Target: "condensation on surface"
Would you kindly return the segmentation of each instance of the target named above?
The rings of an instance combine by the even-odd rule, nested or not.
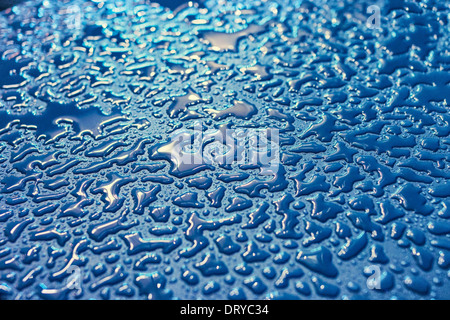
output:
[[[0,12],[0,299],[449,299],[450,253],[450,152],[450,99],[449,8],[445,1],[284,1],[208,1],[169,8],[143,1],[90,1],[28,1]],[[268,171],[258,162],[248,165],[236,161],[183,163],[182,153],[198,156],[187,149],[174,149],[174,136],[191,142],[197,127],[202,128],[201,147],[210,148],[212,158],[221,150],[224,159],[238,160],[229,141],[217,139],[225,130],[278,130],[279,162]],[[374,17],[365,10],[371,5],[379,6],[381,15]],[[368,19],[379,19],[378,24],[367,24]]]

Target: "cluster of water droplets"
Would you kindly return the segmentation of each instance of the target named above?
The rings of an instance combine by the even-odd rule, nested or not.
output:
[[[29,1],[0,13],[0,299],[136,299],[207,298],[211,299],[406,298],[449,298],[450,233],[450,193],[449,150],[450,146],[448,6],[439,1],[381,1],[380,29],[368,29],[366,7],[374,3],[359,1],[207,1],[187,4],[172,10],[148,1],[92,1],[61,2]],[[227,156],[238,157],[221,133],[227,130],[277,130],[280,163],[266,171],[260,163],[184,161],[173,144],[175,135],[190,142],[198,125],[204,127],[202,146],[217,142]]]

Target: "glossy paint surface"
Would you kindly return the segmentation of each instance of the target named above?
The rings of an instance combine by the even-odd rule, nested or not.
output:
[[[450,97],[449,4],[445,1],[254,1],[206,1],[177,5],[169,1],[92,1],[28,1],[0,12],[0,299],[431,299],[450,299],[450,228]],[[243,164],[234,148],[239,139],[227,140],[221,134],[257,130],[279,137],[263,154],[265,160],[276,154],[278,161],[268,169],[260,162]],[[175,145],[174,137],[185,143],[196,140],[202,148],[200,154]]]

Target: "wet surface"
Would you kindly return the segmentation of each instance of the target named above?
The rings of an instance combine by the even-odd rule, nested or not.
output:
[[[9,299],[411,299],[450,299],[449,273],[450,259],[450,118],[448,102],[450,97],[449,8],[443,1],[390,1],[377,3],[346,1],[209,1],[187,4],[95,0],[87,2],[28,1],[0,12],[0,299]],[[255,162],[244,164],[240,156],[240,133],[258,129],[270,138],[270,152],[254,151]],[[380,7],[379,28],[365,24],[372,15],[365,10],[372,4]],[[263,162],[277,155],[279,161],[266,167]],[[230,140],[223,138],[228,129],[237,134]],[[189,149],[193,140],[200,149]]]

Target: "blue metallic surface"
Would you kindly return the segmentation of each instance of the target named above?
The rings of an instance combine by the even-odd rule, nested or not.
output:
[[[206,1],[185,3],[170,1],[29,1],[0,11],[0,299],[450,299],[450,229],[450,118],[448,102],[450,98],[449,1],[255,1]],[[242,129],[278,133],[279,161],[268,169],[261,163],[242,164],[229,141],[216,139],[226,129],[237,132]],[[198,127],[201,133],[200,145],[206,149],[199,162],[185,163],[183,156],[193,154],[172,144],[175,138],[185,142],[197,139]],[[222,154],[230,162],[205,161]],[[275,154],[272,143],[266,156]]]

